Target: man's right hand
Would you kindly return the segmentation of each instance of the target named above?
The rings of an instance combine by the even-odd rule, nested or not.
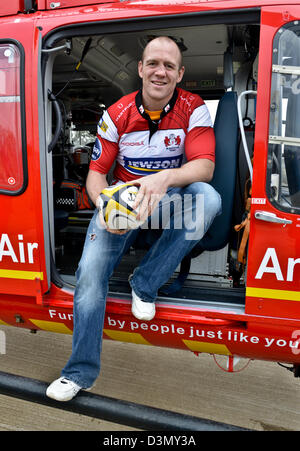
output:
[[[122,235],[128,232],[130,230],[126,229],[123,230],[119,229],[109,229],[104,219],[103,212],[102,207],[101,209],[100,195],[99,195],[96,201],[96,206],[98,209],[98,214],[101,225],[110,233],[120,235]]]

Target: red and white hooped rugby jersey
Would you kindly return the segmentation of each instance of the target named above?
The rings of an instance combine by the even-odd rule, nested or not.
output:
[[[98,124],[96,141],[94,147],[90,164],[90,169],[106,175],[116,159],[116,166],[114,172],[114,178],[126,182],[167,169],[180,167],[184,161],[189,161],[201,158],[206,158],[214,161],[215,139],[209,112],[203,100],[197,95],[178,88],[174,92],[172,99],[163,109],[159,121],[152,121],[142,105],[142,96],[141,91],[135,92],[125,96],[106,110]]]

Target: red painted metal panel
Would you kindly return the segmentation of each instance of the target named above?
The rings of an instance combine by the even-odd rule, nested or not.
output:
[[[11,0],[8,2],[2,2],[0,10],[0,16],[5,16],[17,14],[19,11],[23,11],[24,3],[24,1],[22,0]]]
[[[288,318],[295,318],[300,319],[300,299],[298,294],[300,290],[300,265],[295,265],[293,269],[293,277],[288,276],[288,265],[289,259],[297,260],[300,256],[299,224],[300,215],[277,210],[268,200],[266,193],[266,181],[268,146],[270,95],[272,68],[273,38],[276,33],[285,23],[300,19],[300,6],[292,5],[285,8],[279,7],[272,7],[262,8],[261,23],[259,63],[256,125],[254,155],[250,236],[248,259],[246,312],[252,314]],[[275,214],[279,217],[290,220],[293,222],[287,225],[261,221],[253,216],[258,209]],[[272,268],[278,261],[278,267],[270,271],[259,271],[260,268]],[[263,200],[264,204],[259,204],[255,200]]]
[[[46,0],[46,2],[42,2],[40,3],[45,3],[45,9],[51,9],[68,8],[84,6],[93,5],[101,3],[112,3],[121,1],[119,0],[101,0],[101,2],[97,2],[89,0],[56,0],[54,1],[50,0]],[[40,6],[39,4],[39,8],[39,9],[43,9]]]

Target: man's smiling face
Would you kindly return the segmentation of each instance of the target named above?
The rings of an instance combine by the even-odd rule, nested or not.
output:
[[[163,37],[152,40],[147,46],[144,51],[143,60],[139,62],[138,69],[139,75],[143,81],[143,87],[142,91],[144,107],[152,111],[162,109],[168,102],[172,96],[176,86],[182,79],[185,68],[181,66],[181,54],[175,42],[168,38]]]

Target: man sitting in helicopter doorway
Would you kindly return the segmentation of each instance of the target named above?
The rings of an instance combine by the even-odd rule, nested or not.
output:
[[[142,82],[142,89],[123,97],[106,111],[100,121],[87,181],[87,190],[94,204],[99,207],[99,194],[107,185],[107,173],[116,159],[114,179],[123,183],[137,180],[140,186],[134,207],[139,206],[139,218],[145,219],[161,213],[161,205],[166,205],[173,195],[192,198],[191,202],[183,202],[181,227],[174,227],[175,219],[171,218],[158,239],[146,254],[139,266],[130,278],[132,293],[132,314],[140,320],[151,320],[155,314],[155,302],[159,288],[168,281],[180,262],[203,236],[221,209],[221,200],[219,195],[209,183],[213,176],[215,141],[211,120],[207,107],[200,97],[177,87],[184,74],[181,51],[175,41],[168,37],[157,37],[148,43],[138,64],[138,72]],[[100,372],[100,358],[105,309],[109,278],[124,253],[135,240],[139,229],[125,231],[108,229],[103,220],[102,212],[96,209],[89,226],[83,252],[76,275],[77,283],[74,298],[74,324],[72,353],[59,378],[48,387],[46,395],[60,401],[69,401],[82,389],[91,388]],[[203,207],[199,220],[202,224],[201,233],[191,233],[191,219],[196,211],[199,198],[203,199]],[[143,163],[147,160],[147,170]],[[184,156],[186,163],[182,164]]]

